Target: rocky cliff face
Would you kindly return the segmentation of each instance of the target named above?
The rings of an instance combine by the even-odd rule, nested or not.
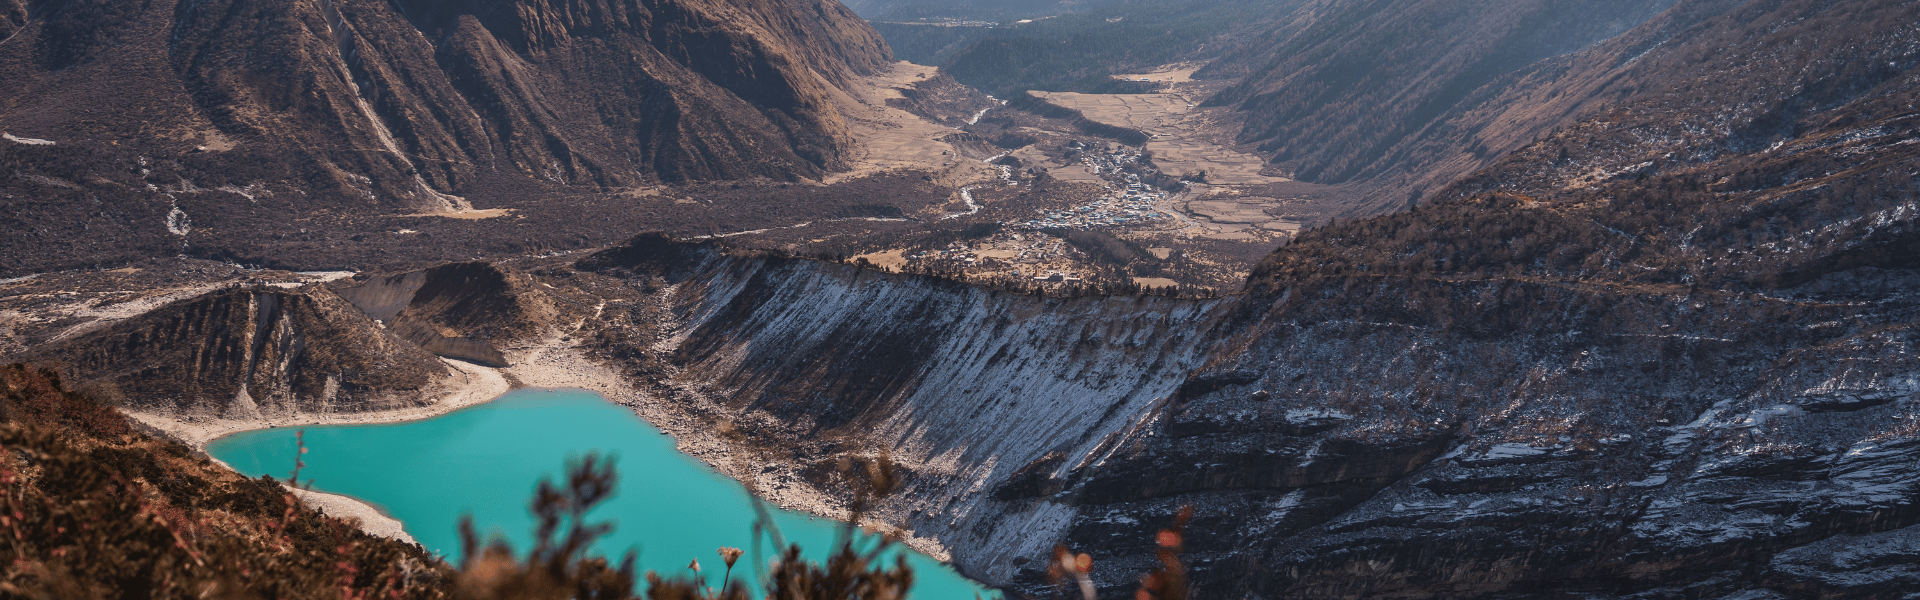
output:
[[[430,405],[470,380],[455,373],[441,357],[492,367],[509,367],[503,352],[511,344],[546,334],[565,316],[552,297],[534,289],[528,275],[474,261],[386,275],[364,275],[323,282],[324,275],[212,269],[198,281],[155,273],[65,273],[12,289],[1,314],[8,337],[7,359],[60,365],[70,380],[126,407],[166,416],[256,421],[308,416],[327,417]],[[126,290],[140,275],[174,284],[165,290]]]
[[[1038,597],[1051,593],[1042,573],[1054,542],[1094,554],[1102,596],[1131,596],[1138,574],[1153,567],[1153,535],[1182,505],[1196,508],[1185,557],[1202,597],[1442,597],[1576,593],[1602,597],[1690,597],[1743,593],[1894,598],[1912,576],[1896,557],[1920,521],[1920,475],[1911,453],[1920,430],[1920,362],[1913,361],[1916,277],[1906,271],[1839,271],[1807,286],[1771,292],[1530,277],[1263,276],[1253,293],[1217,304],[1117,298],[1064,300],[998,295],[945,282],[779,258],[730,255],[704,247],[638,240],[579,265],[651,293],[660,303],[608,322],[595,343],[636,377],[771,448],[757,480],[777,497],[790,486],[838,490],[837,465],[889,453],[908,467],[910,484],[878,514],[940,544],[966,573]]]
[[[1356,277],[1290,284],[1278,295],[1246,298],[1260,313],[1249,323],[1227,325],[1242,341],[1185,384],[1151,426],[1102,465],[1065,477],[1053,502],[1076,504],[1081,513],[1065,539],[1114,567],[1101,578],[1117,597],[1132,588],[1131,574],[1150,563],[1148,535],[1183,504],[1198,508],[1187,546],[1197,585],[1211,595],[1266,597],[1474,596],[1501,593],[1684,596],[1768,589],[1834,597],[1894,593],[1908,571],[1824,554],[1843,537],[1893,531],[1920,522],[1920,471],[1913,468],[1916,366],[1906,357],[1915,310],[1907,294],[1878,298],[1867,311],[1857,303],[1717,292],[1515,281],[1447,282]],[[1821,568],[1788,567],[1782,557],[1799,555]],[[1025,586],[1044,588],[1034,572]]]
[[[767,469],[791,469],[797,484],[817,485],[832,497],[846,491],[833,478],[838,462],[889,455],[910,473],[905,490],[878,513],[944,545],[962,570],[1002,580],[1032,557],[1047,550],[1073,510],[1043,503],[1003,503],[991,491],[1083,465],[1107,452],[1101,441],[1114,432],[1130,430],[1196,366],[1219,308],[1215,303],[1148,298],[1053,299],[998,293],[929,277],[888,274],[816,261],[733,254],[645,237],[581,262],[581,269],[624,278],[658,297],[658,314],[643,308],[612,320],[596,342],[608,356],[623,359],[637,379],[659,381],[665,394],[747,431],[749,443],[778,448]],[[626,337],[657,326],[659,337]],[[641,357],[653,351],[658,363]]]
[[[448,371],[435,356],[381,329],[355,307],[322,288],[235,287],[181,300],[42,350],[38,359],[58,361],[70,374],[70,380],[87,382],[133,408],[189,416],[240,419],[276,418],[294,413],[342,413],[414,406],[425,402],[423,391]]]

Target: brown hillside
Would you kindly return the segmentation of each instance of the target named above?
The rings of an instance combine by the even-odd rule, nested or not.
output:
[[[175,415],[238,419],[253,419],[299,413],[355,412],[404,407],[426,402],[418,396],[448,369],[433,355],[374,325],[365,314],[325,289],[315,286],[300,291],[273,287],[231,288],[184,300],[54,345],[43,352],[63,364],[73,380],[89,382],[130,407]]]
[[[0,16],[8,31],[0,56],[0,121],[11,134],[68,145],[130,147],[155,160],[196,153],[184,178],[314,196],[308,201],[436,209],[464,206],[459,197],[499,176],[605,187],[693,179],[816,178],[843,165],[851,140],[826,91],[887,62],[890,54],[879,37],[839,5],[829,2],[682,1],[659,3],[616,1],[373,2],[362,0],[313,0],[279,3],[78,0],[24,4],[8,0]]]
[[[1501,89],[1505,79],[1540,60],[1571,52],[1634,28],[1673,3],[1669,0],[1638,0],[1631,2],[1446,2],[1426,0],[1387,0],[1312,5],[1266,38],[1212,65],[1200,75],[1251,71],[1246,80],[1209,100],[1209,104],[1234,106],[1248,115],[1240,141],[1257,143],[1298,180],[1319,183],[1345,183],[1428,166],[1436,157],[1407,155],[1409,142],[1431,134],[1430,127],[1488,99],[1486,88]],[[1455,143],[1448,149],[1463,150],[1466,143]]]

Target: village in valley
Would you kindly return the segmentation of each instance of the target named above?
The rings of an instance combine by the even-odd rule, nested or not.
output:
[[[1193,65],[1170,65],[1149,73],[1114,76],[1155,88],[1151,93],[1100,94],[1030,91],[1020,103],[983,96],[963,99],[939,88],[938,75],[929,68],[903,63],[851,111],[869,147],[854,176],[887,172],[904,173],[953,190],[948,198],[898,204],[898,213],[817,219],[793,226],[713,234],[748,245],[773,247],[804,254],[835,256],[888,271],[930,273],[969,281],[1050,289],[1054,286],[1232,291],[1259,258],[1291,240],[1302,228],[1323,218],[1336,199],[1319,186],[1293,182],[1227,136],[1232,124],[1220,109],[1197,106],[1221,82],[1192,80]]]

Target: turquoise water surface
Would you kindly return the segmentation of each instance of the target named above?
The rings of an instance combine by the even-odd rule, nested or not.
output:
[[[613,521],[617,528],[595,546],[595,552],[616,561],[630,548],[638,550],[640,571],[654,570],[664,575],[690,574],[687,563],[698,558],[709,585],[717,585],[723,565],[715,549],[724,546],[747,549],[734,571],[735,579],[752,580],[754,510],[747,489],[677,450],[673,439],[629,411],[585,390],[518,390],[493,401],[426,420],[392,424],[325,426],[258,430],[227,436],[209,444],[207,452],[248,476],[268,474],[284,480],[290,473],[297,453],[296,431],[305,430],[306,465],[299,476],[316,490],[347,495],[370,502],[402,522],[407,532],[429,549],[459,560],[458,520],[469,513],[482,534],[503,535],[520,554],[531,547],[533,519],[527,508],[538,480],[546,477],[563,484],[565,460],[595,451],[616,456],[619,477],[617,495],[590,514],[589,521]],[[912,598],[934,600],[998,597],[929,557],[909,551],[915,579]],[[800,544],[810,559],[823,560],[841,530],[838,522],[774,508],[774,519],[786,541]],[[761,565],[776,553],[762,538]]]

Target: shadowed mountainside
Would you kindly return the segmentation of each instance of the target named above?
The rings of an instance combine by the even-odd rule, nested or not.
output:
[[[1208,105],[1231,105],[1247,115],[1240,141],[1253,142],[1301,181],[1334,184],[1377,177],[1384,173],[1426,167],[1433,157],[1405,153],[1409,141],[1431,135],[1432,126],[1490,99],[1489,95],[1511,84],[1511,77],[1544,59],[1569,53],[1635,28],[1673,4],[1673,0],[1552,2],[1446,2],[1419,0],[1384,0],[1311,4],[1293,20],[1211,65],[1197,76],[1247,72],[1247,79],[1208,100]],[[1468,150],[1468,143],[1457,143],[1452,150]],[[1486,148],[1472,147],[1473,153],[1486,154]]]

